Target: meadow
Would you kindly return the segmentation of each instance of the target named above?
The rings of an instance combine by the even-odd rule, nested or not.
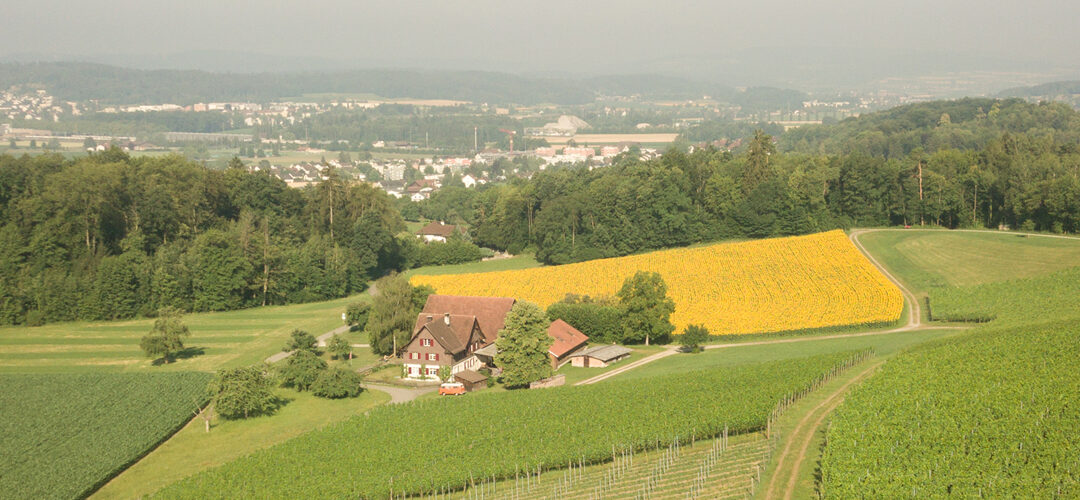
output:
[[[989,231],[910,230],[868,231],[858,237],[864,246],[911,290],[917,293],[950,286],[967,286],[1041,275],[1080,264],[1080,238],[1071,239],[1040,236],[1025,236],[1017,233]]]
[[[281,350],[293,329],[303,329],[317,336],[342,325],[341,315],[349,303],[370,298],[367,294],[357,296],[324,302],[248,309],[227,312],[188,314],[183,319],[193,335],[184,341],[187,349],[175,362],[158,366],[139,349],[139,339],[152,328],[153,319],[137,319],[124,321],[56,323],[38,327],[0,327],[0,373],[108,371],[163,370],[169,371],[182,370],[211,371],[221,368],[252,365]],[[373,361],[374,357],[367,349],[357,349],[356,354]]]
[[[667,250],[636,255],[542,268],[448,276],[413,274],[412,283],[432,285],[438,293],[459,295],[506,296],[533,302],[545,307],[572,293],[596,296],[614,295],[625,279],[638,271],[660,272],[676,307],[670,321],[680,330],[691,323],[705,325],[713,335],[763,333],[854,325],[878,325],[894,323],[898,319],[905,305],[901,292],[861,254],[840,230],[811,235],[760,240]]]
[[[5,498],[77,498],[86,496],[97,487],[138,459],[185,424],[208,399],[207,386],[211,378],[209,374],[193,372],[128,374],[56,374],[0,375],[0,463],[4,464],[0,478],[0,490]]]
[[[809,388],[839,366],[849,364],[856,354],[848,352],[730,369],[720,369],[654,378],[649,384],[623,383],[474,395],[464,398],[428,400],[378,408],[366,415],[335,424],[173,484],[157,493],[158,498],[384,497],[393,494],[458,490],[478,477],[509,478],[526,470],[559,468],[572,461],[586,463],[606,462],[615,450],[645,450],[672,442],[715,436],[727,427],[732,434],[761,430],[781,399]],[[600,409],[631,408],[635,411],[596,411]]]

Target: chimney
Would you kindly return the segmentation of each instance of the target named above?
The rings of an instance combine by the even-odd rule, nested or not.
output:
[[[444,316],[444,323],[449,326],[451,321],[450,318],[450,313],[445,313]]]

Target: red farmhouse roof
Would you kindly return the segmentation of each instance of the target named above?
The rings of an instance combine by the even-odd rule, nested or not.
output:
[[[482,332],[486,343],[494,342],[498,335],[498,331],[504,327],[506,316],[517,300],[510,298],[457,296],[446,295],[430,295],[423,309],[421,314],[442,315],[448,313],[452,315],[464,315],[475,316]]]
[[[441,222],[431,222],[423,227],[417,234],[422,235],[428,235],[448,237],[459,231],[459,227],[454,225],[445,224]]]
[[[549,349],[549,353],[560,358],[582,345],[588,341],[588,337],[561,319],[557,319],[551,323],[548,329],[548,333],[555,341]]]

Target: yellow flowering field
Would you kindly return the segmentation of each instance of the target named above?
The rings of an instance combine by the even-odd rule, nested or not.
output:
[[[718,244],[695,248],[680,248],[624,257],[596,260],[566,265],[496,272],[432,276],[413,276],[413,285],[428,284],[441,294],[481,296],[506,296],[537,303],[545,307],[560,300],[567,294],[614,295],[625,279],[640,270],[661,273],[676,307],[671,319],[679,331],[689,324],[703,324],[714,334],[741,334],[892,322],[900,317],[903,307],[902,293],[858,251],[841,230],[810,235]]]

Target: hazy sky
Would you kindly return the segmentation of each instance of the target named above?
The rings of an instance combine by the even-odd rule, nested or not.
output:
[[[671,56],[716,55],[752,47],[821,47],[929,50],[1018,59],[1037,59],[1075,66],[1080,60],[1080,1],[1031,0],[1024,2],[957,0],[926,0],[878,2],[865,0],[765,1],[520,0],[268,1],[202,0],[3,0],[0,4],[0,54],[83,55],[165,54],[191,51],[222,50],[292,56],[316,56],[333,60],[413,67],[440,64],[492,70],[567,70],[590,66],[619,69]]]

